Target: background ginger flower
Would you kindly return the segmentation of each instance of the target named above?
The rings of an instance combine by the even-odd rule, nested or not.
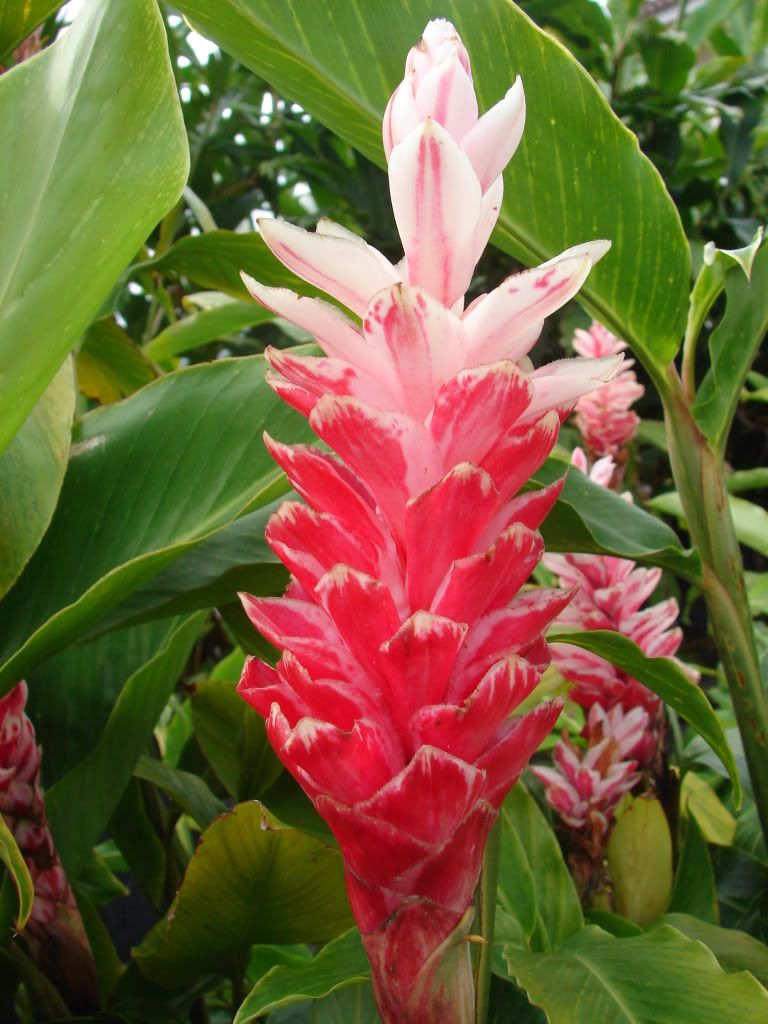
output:
[[[36,741],[34,726],[25,712],[27,697],[27,683],[21,682],[0,700],[0,811],[24,858],[34,885],[34,900],[30,917],[23,934],[24,945],[38,965],[52,974],[69,993],[73,1007],[91,1005],[95,987],[95,967],[76,901],[55,848],[54,840],[48,825],[40,776],[41,753]]]
[[[612,456],[616,460],[624,447],[636,436],[639,418],[630,408],[644,393],[645,389],[637,380],[633,367],[635,360],[627,358],[610,382],[591,393],[580,398],[576,405],[574,419],[588,449],[594,457]],[[618,354],[626,349],[626,343],[615,336],[596,320],[588,330],[578,329],[574,332],[573,348],[580,356],[598,358]]]

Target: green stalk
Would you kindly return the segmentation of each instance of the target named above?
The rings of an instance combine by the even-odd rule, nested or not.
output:
[[[479,919],[480,931],[483,939],[476,967],[475,989],[476,993],[476,1024],[485,1024],[488,1017],[495,916],[499,868],[501,830],[498,816],[489,835],[484,857],[479,889]]]
[[[768,704],[762,678],[744,581],[741,553],[731,517],[722,455],[714,450],[697,426],[681,381],[674,367],[669,367],[663,393],[671,464],[676,486],[681,499],[692,541],[700,556],[703,568],[702,588],[715,638],[729,687],[741,736],[763,833],[768,843]]]

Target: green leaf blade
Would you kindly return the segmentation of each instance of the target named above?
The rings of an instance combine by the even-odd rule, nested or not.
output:
[[[169,61],[164,27],[154,0],[116,0],[107,4],[89,0],[67,33],[36,58],[19,65],[0,79],[0,105],[11,114],[0,121],[0,216],[5,236],[14,240],[0,256],[0,452],[4,450],[83,331],[99,309],[123,269],[182,190],[188,168],[188,149],[179,102]],[[19,345],[19,338],[35,339],[32,344]]]

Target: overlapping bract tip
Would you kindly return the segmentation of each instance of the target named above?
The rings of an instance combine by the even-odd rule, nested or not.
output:
[[[548,315],[572,298],[609,244],[601,241],[578,245],[536,269],[514,275],[464,309],[464,294],[500,210],[503,166],[517,147],[524,120],[524,95],[519,79],[498,105],[479,118],[468,56],[452,25],[435,20],[408,57],[405,78],[391,99],[383,124],[393,208],[405,255],[397,266],[344,228],[322,220],[313,233],[270,219],[260,225],[265,242],[288,268],[345,306],[360,322],[328,303],[244,279],[254,299],[313,334],[326,354],[317,358],[269,349],[274,390],[304,415],[333,454],[305,445],[266,444],[304,502],[287,501],[269,522],[266,539],[293,575],[284,599],[243,597],[245,611],[263,635],[283,652],[276,669],[250,659],[239,691],[264,717],[275,750],[334,831],[344,856],[350,898],[369,955],[379,1008],[386,1022],[464,1022],[470,982],[465,935],[487,835],[501,801],[559,715],[556,700],[518,717],[514,712],[535,688],[550,657],[543,633],[572,597],[570,590],[523,589],[544,548],[537,529],[558,497],[562,481],[542,490],[521,490],[555,445],[561,420],[581,396],[613,376],[622,358],[564,360],[534,370],[528,356]],[[449,984],[444,967],[450,955],[456,967]]]

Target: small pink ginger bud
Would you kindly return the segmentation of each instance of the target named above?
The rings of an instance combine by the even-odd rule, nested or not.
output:
[[[262,236],[275,255],[296,274],[330,294],[359,318],[354,320],[326,302],[243,279],[256,300],[313,334],[326,354],[319,358],[268,349],[272,388],[307,418],[316,434],[335,453],[266,439],[269,449],[304,502],[285,502],[267,525],[266,540],[294,576],[284,598],[241,597],[250,620],[283,654],[275,668],[250,658],[238,690],[264,716],[273,748],[334,832],[344,858],[348,892],[369,958],[378,1008],[386,1024],[461,1024],[474,1019],[471,962],[466,937],[486,839],[502,800],[560,713],[555,701],[515,718],[514,711],[535,687],[550,657],[543,632],[570,599],[570,591],[522,590],[544,549],[538,529],[562,485],[527,493],[523,486],[554,447],[562,417],[580,396],[612,377],[622,357],[562,360],[534,370],[528,355],[548,315],[571,298],[609,245],[601,240],[577,246],[533,270],[514,275],[465,309],[464,294],[499,211],[502,171],[522,128],[522,86],[479,120],[466,51],[448,22],[432,22],[408,59],[405,79],[391,102],[384,130],[392,204],[406,258],[395,265],[344,227],[322,220],[313,234],[274,219],[260,222]]]
[[[78,908],[57,853],[46,816],[40,778],[40,749],[37,745],[34,727],[26,713],[27,685],[23,681],[0,700],[0,812],[14,836],[32,877],[35,893],[31,915],[23,935],[32,956],[45,971],[86,997],[95,989],[95,977],[92,957]]]
[[[608,830],[616,806],[623,795],[631,790],[640,779],[636,754],[642,748],[649,725],[649,714],[639,706],[627,712],[619,705],[607,711],[595,703],[591,708],[583,734],[587,741],[587,749],[582,752],[570,742],[566,733],[553,750],[556,768],[534,766],[531,770],[546,787],[546,799],[567,825],[576,830],[588,829],[591,841],[599,847]]]
[[[634,360],[625,360],[612,380],[577,402],[574,418],[588,448],[594,456],[616,456],[636,435],[639,418],[630,408],[644,393],[644,388],[637,380],[633,370]],[[574,350],[582,357],[602,358],[623,352],[627,345],[594,320],[589,330],[576,330],[574,337]]]

